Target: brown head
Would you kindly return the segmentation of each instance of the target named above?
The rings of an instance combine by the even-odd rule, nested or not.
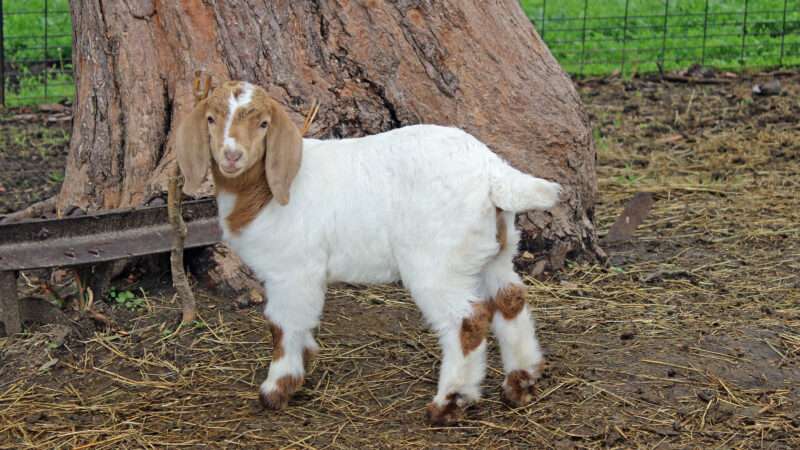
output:
[[[177,161],[186,179],[184,191],[191,194],[198,190],[213,163],[217,185],[231,184],[257,169],[256,164],[263,165],[266,181],[273,195],[282,206],[288,204],[290,186],[299,168],[302,155],[302,136],[282,107],[268,95],[264,89],[246,82],[229,81],[214,90],[207,99],[201,101],[179,126],[176,137]]]

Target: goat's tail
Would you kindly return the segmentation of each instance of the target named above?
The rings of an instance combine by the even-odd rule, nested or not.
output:
[[[490,162],[490,197],[495,206],[505,211],[514,212],[522,212],[532,210],[546,210],[552,208],[558,201],[561,190],[561,186],[557,183],[549,181],[520,172],[497,157]]]

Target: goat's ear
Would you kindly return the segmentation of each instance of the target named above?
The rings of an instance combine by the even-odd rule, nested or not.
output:
[[[272,113],[266,139],[266,156],[265,160],[267,181],[274,197],[282,205],[286,205],[289,200],[290,187],[299,169],[302,157],[302,137],[298,129],[291,120],[289,116],[277,102],[271,101]]]
[[[184,191],[188,194],[194,194],[199,188],[204,180],[210,164],[210,146],[208,128],[206,116],[207,102],[204,100],[199,103],[189,115],[185,117],[178,128],[175,141],[178,164],[185,178]]]

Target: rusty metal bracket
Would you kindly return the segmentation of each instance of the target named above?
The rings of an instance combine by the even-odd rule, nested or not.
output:
[[[642,224],[649,213],[655,201],[652,193],[639,192],[628,202],[623,212],[616,220],[609,230],[608,234],[602,239],[602,243],[607,244],[616,243],[631,240],[636,229]]]
[[[9,335],[20,331],[19,314],[15,285],[16,272],[23,270],[100,264],[116,260],[171,251],[173,232],[169,223],[166,205],[122,210],[113,210],[91,215],[58,219],[33,220],[9,224],[0,225],[0,308],[0,321],[4,322]],[[218,225],[216,203],[213,198],[183,202],[183,216],[188,229],[185,248],[193,248],[216,244],[221,241],[221,232]]]
[[[124,210],[113,210],[93,215],[55,219],[33,220],[4,225],[0,225],[0,271],[24,270],[89,264],[170,251],[172,234],[165,205]],[[215,201],[211,199],[184,202],[184,218],[189,229],[186,248],[209,245],[219,242],[221,236],[217,222]]]

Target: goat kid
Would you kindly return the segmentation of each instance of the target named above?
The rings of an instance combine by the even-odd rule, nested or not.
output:
[[[267,408],[282,409],[303,383],[304,365],[319,348],[311,331],[318,327],[328,282],[385,283],[401,280],[439,338],[443,353],[438,391],[426,410],[430,420],[440,425],[455,422],[465,407],[478,400],[485,371],[486,336],[490,327],[497,336],[506,376],[503,385],[504,398],[516,406],[532,401],[533,383],[539,377],[543,358],[525,297],[526,289],[511,265],[520,237],[514,223],[515,213],[534,209],[545,210],[557,204],[560,185],[518,172],[471,135],[459,129],[430,125],[410,126],[363,138],[334,140],[303,139],[283,108],[261,88],[245,82],[231,81],[217,88],[185,118],[178,129],[176,143],[178,163],[186,178],[185,191],[191,194],[199,188],[210,168],[216,188],[223,239],[263,281],[269,298],[264,311],[273,337],[273,354],[268,376],[260,388],[260,399]]]

